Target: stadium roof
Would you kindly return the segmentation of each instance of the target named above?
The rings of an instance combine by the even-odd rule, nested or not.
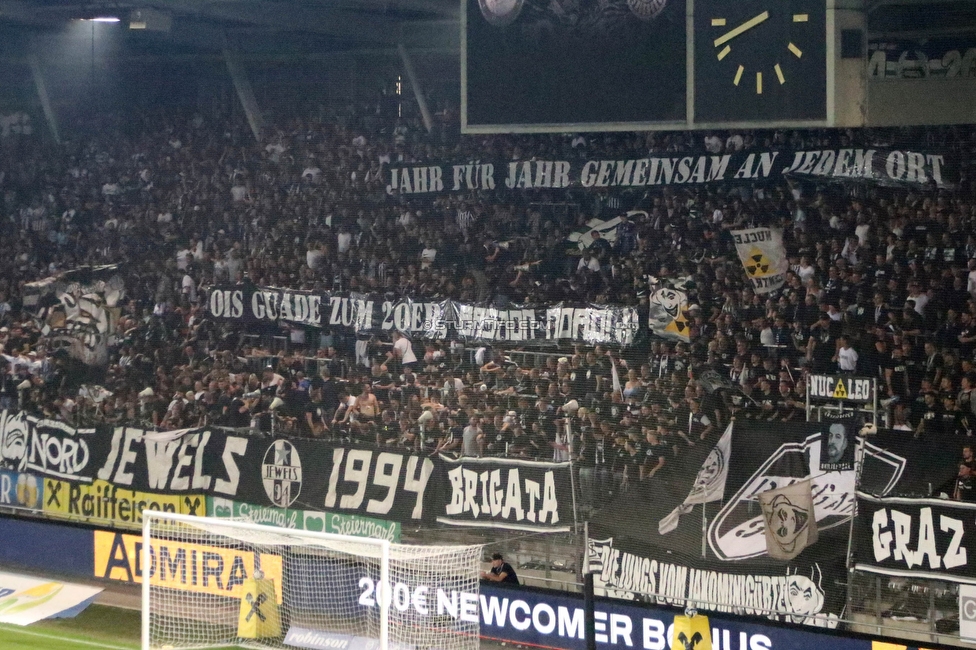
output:
[[[340,51],[393,48],[400,44],[413,51],[457,55],[460,50],[460,0],[143,0],[93,1],[83,0],[0,0],[0,25],[17,29],[54,30],[73,20],[111,15],[127,22],[134,11],[148,9],[171,20],[171,26],[164,30],[147,29],[142,40],[149,54],[155,46],[167,51],[220,51],[226,34],[245,57],[270,59],[293,56],[307,57]],[[867,11],[869,38],[926,38],[955,35],[976,36],[976,3],[971,0],[835,0],[837,8]]]
[[[400,44],[415,50],[441,50],[457,53],[460,47],[459,24],[460,4],[455,0],[153,0],[146,2],[89,2],[82,0],[0,0],[0,21],[9,26],[20,26],[44,31],[58,29],[73,20],[101,17],[115,17],[127,22],[134,11],[147,10],[172,21],[167,29],[143,29],[148,39],[201,50],[220,50],[226,33],[244,53],[259,54],[263,52],[273,56],[291,51],[306,54],[313,52],[394,47]]]

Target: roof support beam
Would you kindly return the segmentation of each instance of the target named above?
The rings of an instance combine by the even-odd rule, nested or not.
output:
[[[245,113],[247,120],[256,140],[260,143],[262,139],[263,119],[246,72],[235,52],[224,37],[223,54],[228,70]]]

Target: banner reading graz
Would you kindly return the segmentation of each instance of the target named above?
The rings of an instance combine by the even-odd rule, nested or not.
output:
[[[858,514],[854,527],[854,567],[859,570],[893,576],[910,576],[976,584],[976,504],[942,499],[880,498],[858,492]]]
[[[356,333],[388,333],[394,330],[428,339],[516,342],[523,345],[559,341],[568,341],[625,346],[633,343],[641,325],[637,308],[608,305],[570,305],[562,303],[546,306],[513,306],[505,310],[450,301],[428,301],[406,297],[393,298],[380,294],[316,293],[243,284],[217,286],[211,289],[208,298],[209,311],[213,316],[245,324],[284,322],[313,327],[345,328]]]
[[[574,187],[595,188],[717,183],[777,179],[787,176],[815,180],[854,181],[893,186],[925,186],[933,182],[940,187],[951,185],[956,175],[944,154],[892,149],[845,148],[795,151],[756,151],[719,155],[699,154],[671,157],[653,157],[624,160],[525,160],[519,161],[437,162],[391,165],[387,193],[411,195],[478,190],[485,191],[516,191],[540,188],[557,189]]]
[[[441,455],[440,460],[447,479],[439,483],[444,491],[438,522],[454,525],[529,530],[568,531],[574,523],[574,504],[570,463],[557,463],[497,458],[479,458],[463,457],[456,460]]]

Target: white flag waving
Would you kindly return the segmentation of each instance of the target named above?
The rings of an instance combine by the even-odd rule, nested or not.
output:
[[[759,294],[766,294],[777,290],[783,286],[788,268],[788,262],[782,239],[782,231],[775,228],[762,227],[730,231],[736,246],[737,253],[753,286],[754,291]]]
[[[694,505],[716,501],[720,501],[724,498],[725,486],[728,474],[733,422],[730,422],[719,441],[711,451],[699,469],[691,490],[685,501],[659,522],[658,529],[661,535],[669,533],[676,529],[679,521],[680,515],[689,513]]]
[[[791,560],[801,553],[805,548],[815,543],[819,537],[812,495],[812,479],[807,479],[778,489],[766,491],[758,495],[765,525],[765,535],[768,555],[773,559],[784,560]]]

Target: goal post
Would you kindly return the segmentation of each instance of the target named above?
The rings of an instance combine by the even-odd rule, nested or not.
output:
[[[139,574],[142,585],[142,650],[180,650],[239,647],[271,650],[301,648],[316,650],[476,650],[479,643],[479,580],[482,546],[429,546],[394,544],[384,540],[272,527],[249,522],[144,511]]]

